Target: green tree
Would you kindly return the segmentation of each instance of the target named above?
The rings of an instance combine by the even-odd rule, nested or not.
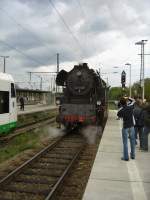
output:
[[[129,96],[129,88],[125,88],[124,90],[120,87],[111,87],[109,91],[109,100],[117,100],[122,96],[126,95]],[[140,84],[139,80],[138,82],[135,82],[132,86],[132,97],[138,96],[136,97],[142,97],[142,89],[140,85]],[[150,100],[150,78],[146,78],[145,81],[145,97],[149,102]]]
[[[132,91],[135,96],[141,96],[142,98],[142,89],[140,85],[140,84],[139,80],[138,82],[135,82],[132,87]],[[144,89],[145,93],[145,97],[149,102],[150,100],[150,78],[146,78],[145,81],[145,91]]]
[[[109,99],[112,100],[116,100],[121,99],[119,98],[125,95],[128,95],[129,93],[129,89],[127,88],[124,89],[124,91],[122,87],[112,87],[111,89],[110,87],[109,94]]]

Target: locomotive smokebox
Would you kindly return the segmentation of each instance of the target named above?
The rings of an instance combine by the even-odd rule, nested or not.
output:
[[[68,89],[68,90],[72,95],[77,96],[87,95],[91,90],[93,87],[93,77],[86,63],[82,63],[84,64],[75,65],[73,69],[69,72],[67,78],[66,85]]]

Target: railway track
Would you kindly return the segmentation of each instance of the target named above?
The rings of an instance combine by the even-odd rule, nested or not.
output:
[[[48,146],[36,155],[31,159],[12,172],[0,181],[0,200],[18,200],[22,199],[27,200],[43,200],[55,199],[55,196],[62,183],[64,179],[68,174],[74,163],[83,149],[85,143],[83,138],[79,135],[73,135],[71,134],[59,139]]]
[[[24,133],[32,130],[44,125],[51,124],[55,122],[56,121],[55,117],[50,118],[52,119],[48,119],[43,121],[37,122],[29,125],[23,126],[25,127],[18,128],[12,133],[5,136],[1,136],[0,139],[0,144],[3,144],[7,143],[7,142],[15,137]]]

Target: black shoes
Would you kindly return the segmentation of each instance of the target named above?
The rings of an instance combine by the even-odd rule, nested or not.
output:
[[[134,157],[130,152],[130,157],[131,159],[135,159],[135,155]]]
[[[130,160],[128,159],[124,159],[122,156],[121,160],[128,161]],[[134,160],[135,158],[136,157],[132,157],[130,158]]]
[[[135,157],[131,157],[131,159],[135,159]]]
[[[128,161],[130,160],[128,159],[124,159],[122,156],[121,160]]]

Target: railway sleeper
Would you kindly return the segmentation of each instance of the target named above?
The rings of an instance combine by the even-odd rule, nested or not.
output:
[[[42,184],[53,185],[55,183],[56,179],[54,178],[49,177],[45,176],[32,176],[21,174],[14,180],[17,182],[32,183]]]
[[[83,143],[78,143],[76,144],[74,143],[66,145],[68,143],[64,144],[60,143],[62,144],[58,145],[58,148],[67,148],[69,150],[73,148],[76,149],[74,148],[78,149],[82,144]]]
[[[67,165],[69,162],[69,160],[59,159],[55,158],[57,159],[48,159],[44,156],[39,160],[42,162],[49,163],[56,164],[60,165],[58,164],[63,164]]]
[[[52,149],[51,153],[58,154],[68,154],[69,151],[70,156],[72,154],[73,155],[74,154],[74,150],[69,148],[70,149],[64,148],[57,148],[53,150]]]
[[[38,195],[33,194],[29,194],[21,192],[17,192],[3,191],[0,190],[0,200],[42,200],[44,199],[44,195],[40,195],[36,194]]]
[[[43,163],[39,162],[35,164],[32,164],[32,166],[35,170],[36,168],[45,169],[52,169],[50,170],[54,169],[59,170],[64,170],[66,165],[55,165],[55,166],[50,163],[44,162],[45,163],[41,162]]]
[[[71,140],[69,137],[67,140],[67,138],[62,142],[60,143],[63,144],[67,144],[65,143],[69,144],[68,143],[72,144],[76,144],[77,145],[82,143],[83,142],[80,137],[78,140],[77,137],[74,141],[71,137]]]
[[[43,157],[50,158],[57,158],[55,159],[62,157],[62,153],[61,155],[58,153],[55,153],[51,154],[47,154]],[[72,158],[72,156],[73,154],[70,155],[69,151],[68,154],[64,154],[63,157],[65,159],[71,160]]]
[[[57,177],[61,176],[61,175],[63,171],[61,170],[57,171],[59,170],[53,171],[55,170],[49,170],[35,169],[30,168],[28,169],[24,172],[23,173],[23,174],[28,175],[41,175],[48,176]]]
[[[42,157],[44,158],[51,162],[54,161],[54,162],[60,160],[62,160],[59,162],[63,162],[64,160],[65,163],[71,160],[72,160],[73,155],[70,156],[70,159],[68,156],[62,155],[57,155],[57,157],[50,157],[46,155]]]
[[[3,188],[2,187],[3,191],[18,192],[23,192],[29,194],[27,193],[36,194],[44,195],[48,194],[48,193],[51,189],[52,187],[50,185],[44,184],[35,184],[20,182],[21,183],[15,182],[11,182],[11,183]]]

